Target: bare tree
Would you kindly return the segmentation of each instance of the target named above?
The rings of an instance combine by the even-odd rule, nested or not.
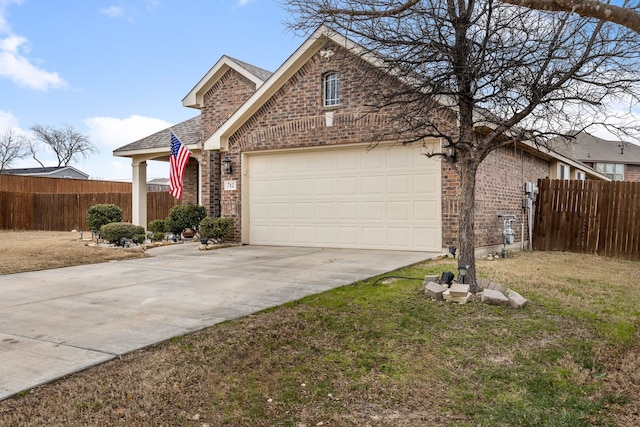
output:
[[[85,158],[89,155],[98,151],[97,149],[86,136],[74,130],[72,126],[66,125],[60,128],[55,128],[50,126],[34,125],[31,128],[35,138],[30,147],[32,158],[42,165],[44,164],[37,158],[39,146],[42,145],[51,150],[56,155],[58,162],[58,167],[63,166],[68,166],[72,160],[77,160],[78,156]]]
[[[23,158],[28,155],[28,142],[25,136],[20,134],[16,129],[8,127],[10,128],[5,128],[0,136],[0,171],[1,171],[9,167],[15,160]]]
[[[410,143],[429,137],[439,138],[447,148],[428,153],[449,162],[460,178],[459,261],[470,266],[467,278],[475,285],[474,235],[476,179],[477,167],[492,151],[524,140],[542,145],[551,135],[566,135],[570,129],[583,130],[597,123],[607,125],[607,104],[611,101],[625,99],[633,105],[640,93],[637,71],[640,57],[637,34],[617,25],[582,18],[576,14],[538,11],[514,6],[493,0],[288,0],[288,8],[292,15],[290,27],[297,31],[308,31],[322,24],[342,33],[379,58],[378,65],[403,84],[389,85],[375,93],[380,102],[370,107],[373,112],[393,106],[399,112],[391,118],[400,140]],[[629,130],[618,124],[617,130]],[[392,136],[380,134],[380,140]]]
[[[624,1],[623,5],[615,5],[593,0],[502,0],[506,3],[530,8],[538,10],[562,12],[572,12],[584,17],[590,17],[600,20],[612,22],[626,27],[637,33],[640,33],[640,14],[637,9],[638,5],[633,6],[629,1]]]

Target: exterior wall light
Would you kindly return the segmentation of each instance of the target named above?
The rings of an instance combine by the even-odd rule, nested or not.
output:
[[[225,155],[224,160],[223,158],[222,162],[224,166],[224,170],[226,174],[231,174],[232,172],[232,167],[231,160],[228,155]]]
[[[458,268],[458,282],[464,284],[465,280],[465,276],[467,275],[469,267],[469,265],[459,265]]]
[[[456,160],[456,153],[455,146],[449,144],[443,147],[445,152],[444,153],[447,159],[453,164]]]

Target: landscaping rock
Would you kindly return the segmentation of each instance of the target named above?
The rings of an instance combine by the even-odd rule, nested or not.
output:
[[[491,283],[491,281],[487,279],[481,278],[480,278],[476,280],[479,292],[487,288]]]
[[[520,308],[524,307],[524,306],[528,301],[528,300],[518,293],[509,289],[508,288],[507,293],[506,293],[509,301],[509,305],[513,308],[519,309]]]
[[[453,297],[464,297],[468,295],[470,289],[470,285],[456,283],[451,286],[449,290],[450,290],[450,295]]]
[[[484,288],[486,289],[495,290],[505,295],[508,289],[505,286],[498,283],[492,282],[491,282]]]
[[[447,289],[447,287],[437,283],[431,280],[425,287],[425,293],[427,296],[436,300],[443,300],[443,294]]]
[[[464,296],[455,296],[451,295],[451,289],[447,289],[444,293],[443,291],[443,296],[444,300],[457,303],[464,304],[468,302],[472,295],[471,293],[468,293]]]
[[[434,282],[439,283],[439,276],[433,275],[426,275],[423,284],[426,288],[427,283]]]
[[[496,290],[488,289],[484,289],[481,297],[481,301],[491,305],[509,305],[509,299],[501,292]]]

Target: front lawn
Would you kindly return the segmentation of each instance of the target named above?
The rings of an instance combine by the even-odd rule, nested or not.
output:
[[[524,253],[494,261],[478,260],[479,274],[518,291],[531,301],[521,310],[475,303],[463,305],[431,301],[422,294],[420,277],[455,270],[455,260],[428,262],[388,274],[406,279],[369,280],[337,289],[247,317],[220,324],[190,335],[176,338],[0,402],[0,425],[267,426],[552,426],[640,425],[640,388],[638,331],[640,288],[634,279],[640,269],[640,263],[574,254],[552,253]]]

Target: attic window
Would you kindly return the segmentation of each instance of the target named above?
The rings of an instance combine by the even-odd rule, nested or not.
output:
[[[323,81],[323,94],[324,106],[327,107],[335,106],[339,105],[339,73],[329,73],[324,76]]]

